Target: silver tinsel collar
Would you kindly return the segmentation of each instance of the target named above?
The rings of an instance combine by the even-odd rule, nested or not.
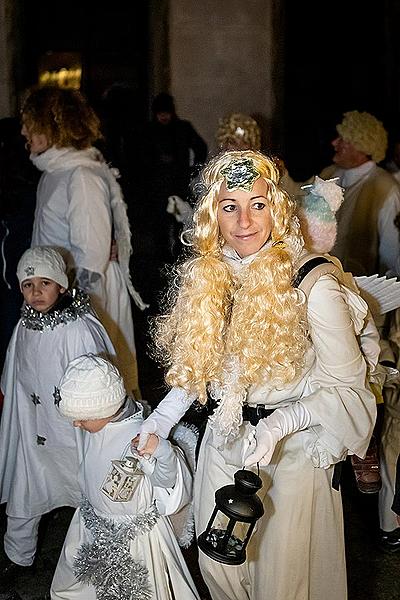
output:
[[[90,530],[94,541],[90,543],[81,544],[74,562],[74,572],[77,579],[86,584],[95,586],[97,600],[150,600],[153,595],[150,587],[147,568],[133,558],[130,552],[130,541],[141,535],[150,532],[159,517],[158,511],[155,505],[144,513],[127,517],[128,520],[121,523],[97,515],[87,498],[84,497],[81,504],[81,514],[86,527]]]
[[[61,324],[66,324],[79,318],[91,311],[89,296],[84,292],[76,288],[71,291],[68,295],[60,300],[48,313],[41,313],[28,305],[24,305],[21,311],[21,318],[22,326],[28,329],[39,331],[43,331],[47,329],[53,329]]]

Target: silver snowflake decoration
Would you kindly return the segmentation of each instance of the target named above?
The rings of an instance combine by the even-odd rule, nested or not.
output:
[[[41,404],[40,402],[40,398],[37,394],[33,393],[30,395],[33,403],[35,405]]]
[[[54,402],[55,406],[59,406],[61,399],[60,390],[55,385],[53,394]]]
[[[33,276],[35,272],[35,270],[33,266],[27,266],[24,270],[27,276]]]
[[[249,193],[252,190],[254,182],[260,177],[260,173],[256,169],[252,160],[247,158],[236,160],[220,171],[225,178],[226,186],[227,191],[232,191],[236,189],[240,189]]]

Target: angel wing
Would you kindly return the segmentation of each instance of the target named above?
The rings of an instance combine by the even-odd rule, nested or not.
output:
[[[355,276],[354,278],[363,298],[368,304],[373,316],[381,315],[400,307],[400,282],[395,278],[388,278],[384,276],[380,276],[377,274],[369,276]]]

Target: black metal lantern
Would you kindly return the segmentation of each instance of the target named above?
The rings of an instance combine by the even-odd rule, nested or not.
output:
[[[251,471],[241,469],[234,474],[235,484],[222,487],[215,492],[215,507],[206,529],[198,538],[198,546],[209,557],[219,562],[229,565],[239,565],[246,561],[246,548],[257,520],[264,514],[264,509],[261,501],[256,492],[263,486],[260,477]]]

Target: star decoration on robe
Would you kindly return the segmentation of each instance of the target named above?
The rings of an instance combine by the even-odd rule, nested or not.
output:
[[[61,400],[60,390],[55,385],[53,395],[55,407],[56,406],[58,407]]]
[[[260,173],[256,169],[252,160],[247,158],[236,160],[220,171],[225,178],[226,188],[229,192],[238,189],[248,192],[252,190],[254,182],[260,177]]]
[[[35,405],[41,404],[40,399],[40,398],[37,394],[33,393],[30,395],[33,403]]]
[[[47,438],[37,435],[37,445],[45,445],[46,439]]]

